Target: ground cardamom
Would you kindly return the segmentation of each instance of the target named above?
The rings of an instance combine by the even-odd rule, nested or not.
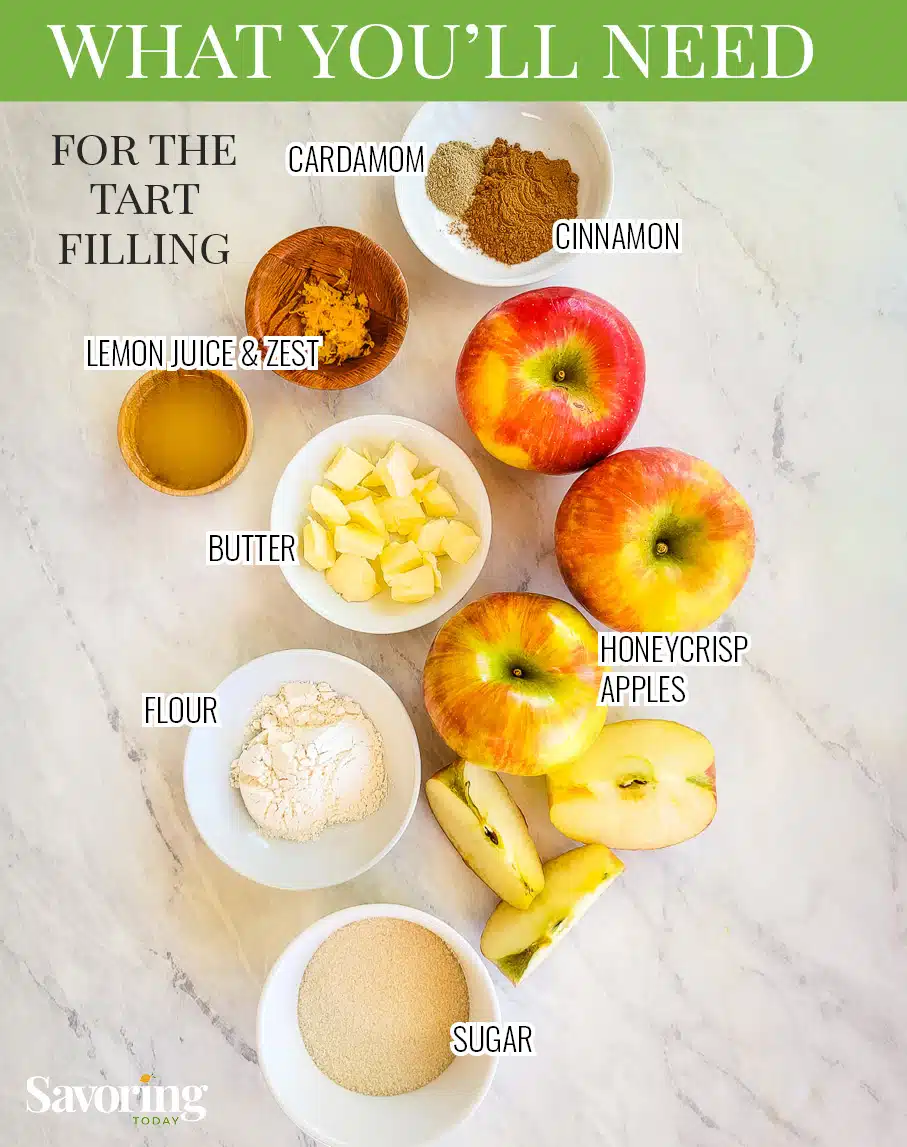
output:
[[[426,191],[433,204],[441,211],[456,218],[460,218],[470,205],[477,185],[482,175],[486,148],[477,148],[464,141],[451,141],[440,144],[431,156],[426,175]]]

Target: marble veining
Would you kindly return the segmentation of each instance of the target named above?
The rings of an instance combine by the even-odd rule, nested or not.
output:
[[[254,1052],[256,999],[270,963],[306,923],[345,905],[390,899],[437,913],[476,942],[494,900],[447,845],[423,801],[399,846],[365,877],[326,892],[292,894],[261,888],[228,871],[196,837],[181,791],[182,731],[141,729],[141,692],[209,689],[239,664],[273,649],[311,645],[349,654],[380,672],[409,706],[429,773],[449,759],[420,706],[419,672],[435,627],[389,639],[343,632],[306,610],[274,569],[205,567],[206,530],[264,528],[276,478],[300,443],[333,420],[379,409],[417,416],[453,436],[473,457],[491,491],[496,537],[475,594],[510,587],[564,594],[553,556],[551,524],[566,481],[508,471],[483,453],[458,413],[451,374],[465,334],[501,293],[452,281],[424,260],[403,232],[387,180],[290,180],[281,170],[289,139],[393,139],[405,128],[411,106],[289,105],[8,105],[2,113],[2,292],[5,362],[0,424],[2,834],[5,877],[0,888],[0,950],[5,1038],[0,1045],[1,1139],[15,1147],[156,1144],[176,1138],[213,1147],[307,1144],[270,1098]],[[750,582],[720,625],[752,634],[753,650],[745,668],[698,670],[683,719],[707,732],[718,752],[719,816],[702,837],[667,852],[626,856],[627,871],[550,962],[518,990],[496,979],[506,1017],[536,1024],[538,1057],[502,1061],[491,1097],[447,1147],[800,1147],[897,1147],[907,1139],[905,925],[907,822],[902,656],[907,325],[907,159],[903,105],[600,105],[615,155],[615,216],[684,218],[684,255],[578,259],[560,280],[599,292],[629,314],[647,347],[648,391],[629,444],[673,445],[715,463],[751,500],[760,543]],[[83,334],[241,333],[245,283],[261,252],[284,234],[322,221],[360,228],[392,251],[409,281],[412,320],[401,355],[377,381],[327,397],[264,374],[237,373],[254,410],[256,445],[247,471],[231,488],[207,499],[167,499],[139,485],[119,459],[114,423],[131,375],[81,372]],[[53,132],[235,132],[238,166],[166,173],[202,184],[192,230],[230,235],[226,267],[61,267],[60,230],[154,230],[158,221],[93,218],[87,183],[123,173],[51,166]],[[146,1071],[166,1083],[207,1083],[205,1121],[172,1129],[135,1127],[121,1116],[26,1114],[25,1078],[39,1073],[59,1083],[133,1083]],[[526,780],[513,786],[548,857],[566,844],[546,821],[543,785]]]

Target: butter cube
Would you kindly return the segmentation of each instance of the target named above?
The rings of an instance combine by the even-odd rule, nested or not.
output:
[[[458,512],[457,504],[444,486],[437,484],[423,491],[422,498],[422,504],[427,514],[434,517],[455,517]]]
[[[435,468],[426,474],[414,479],[414,495],[421,501],[422,495],[429,489],[434,488],[437,484],[440,473],[440,468]]]
[[[401,443],[394,441],[388,449],[388,454],[395,452],[401,453],[406,461],[410,472],[414,471],[419,464],[419,459],[415,454],[404,447]]]
[[[414,541],[419,550],[427,554],[437,555],[443,552],[443,537],[449,523],[446,518],[437,518],[428,521],[417,530],[414,535]]]
[[[380,490],[385,489],[384,480],[375,468],[361,481],[361,486],[370,490]]]
[[[394,443],[383,458],[376,464],[375,469],[389,493],[394,497],[405,497],[412,494],[415,484],[409,459],[413,456],[398,443]]]
[[[423,557],[417,546],[411,540],[403,543],[397,542],[391,542],[386,545],[380,556],[380,567],[385,580],[389,580],[395,576],[409,571],[418,567],[423,562]]]
[[[332,491],[339,499],[345,505],[362,499],[371,496],[372,491],[358,484],[349,490],[345,490],[338,488]]]
[[[425,563],[431,567],[433,574],[436,590],[442,589],[442,579],[436,555],[430,553],[426,553],[423,555]]]
[[[364,557],[350,553],[342,553],[325,575],[328,584],[348,602],[366,602],[378,592],[378,581],[374,569]]]
[[[358,525],[343,525],[337,527],[334,533],[334,546],[338,554],[350,553],[368,559],[377,558],[383,550],[385,543],[385,538],[368,529]]]
[[[315,569],[322,572],[330,568],[336,560],[336,553],[329,534],[325,528],[310,516],[302,531],[304,560]]]
[[[365,458],[345,445],[339,451],[325,473],[324,478],[342,489],[348,490],[358,485],[373,469],[372,464]]]
[[[367,494],[363,499],[347,503],[347,509],[354,523],[362,525],[378,534],[383,536],[386,532],[385,523],[371,495]]]
[[[452,521],[447,526],[442,541],[442,549],[450,558],[460,564],[464,564],[472,557],[479,545],[480,539],[470,527],[461,521]]]
[[[407,534],[425,521],[425,514],[413,495],[405,497],[389,497],[378,503],[378,508],[388,530],[399,533]]]
[[[435,591],[435,583],[432,568],[425,563],[410,571],[394,576],[390,584],[392,599],[402,603],[416,603],[427,599],[433,596]]]
[[[350,514],[335,493],[320,485],[316,485],[312,490],[310,498],[312,509],[322,517],[327,524],[334,526],[344,525],[350,521]]]

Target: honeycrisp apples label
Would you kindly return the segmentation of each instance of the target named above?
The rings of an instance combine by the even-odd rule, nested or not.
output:
[[[688,699],[688,681],[684,673],[647,672],[624,673],[621,668],[646,669],[650,667],[705,666],[739,666],[750,645],[749,635],[744,633],[685,633],[669,632],[635,633],[599,632],[599,664],[605,668],[598,700],[599,705],[618,705],[630,707],[684,705]]]

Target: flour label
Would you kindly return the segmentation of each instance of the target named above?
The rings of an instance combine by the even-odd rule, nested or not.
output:
[[[219,724],[217,714],[218,699],[216,694],[204,693],[142,693],[142,727],[146,728],[176,726],[215,726]]]

